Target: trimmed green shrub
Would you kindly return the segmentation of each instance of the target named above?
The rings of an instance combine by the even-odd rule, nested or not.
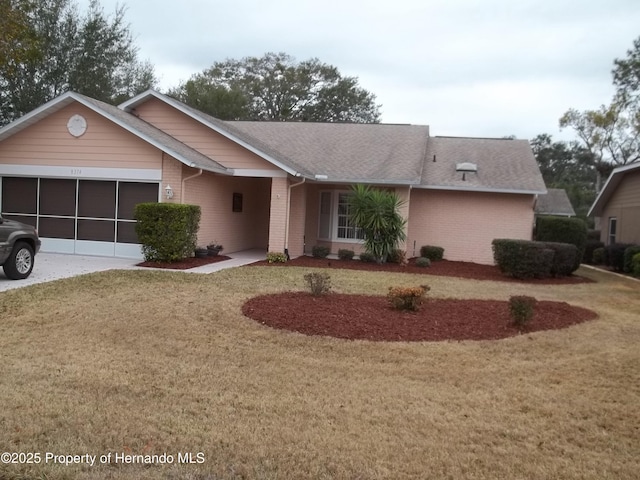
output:
[[[636,254],[640,253],[640,245],[635,245],[626,248],[624,252],[623,261],[623,271],[626,273],[631,273],[632,269],[632,259]]]
[[[614,244],[605,246],[605,264],[611,268],[615,271],[620,272],[624,272],[624,253],[627,248],[634,245],[629,244],[618,243]]]
[[[366,252],[362,252],[359,256],[360,261],[367,263],[371,263],[376,262],[376,258],[373,254]]]
[[[579,252],[576,258],[576,264],[574,270],[577,269],[582,261],[587,237],[587,228],[586,224],[582,219],[574,218],[547,216],[539,216],[536,222],[536,233],[535,240],[539,241],[548,242],[570,243],[576,246]]]
[[[511,296],[509,300],[509,306],[510,314],[514,324],[520,328],[530,321],[534,313],[537,301],[534,297],[526,296]]]
[[[494,239],[492,245],[495,263],[504,274],[518,279],[543,278],[550,277],[555,251],[545,247],[544,243],[524,240],[510,239]]]
[[[548,242],[542,242],[546,248],[548,248],[554,251],[554,255],[550,272],[552,276],[569,276],[577,269],[576,262],[576,257],[578,254],[578,250],[576,246],[568,243]]]
[[[312,248],[312,256],[316,258],[325,258],[329,255],[330,251],[330,248],[326,246],[322,245],[317,245]]]
[[[197,235],[201,214],[200,206],[193,205],[166,203],[153,203],[138,203],[134,210],[134,218],[136,219],[135,230],[138,240],[142,245],[142,253],[146,261],[167,262],[177,261],[194,255],[197,242]]]
[[[594,249],[592,256],[592,261],[594,265],[603,265],[605,262],[605,250],[604,246]]]
[[[443,259],[444,248],[436,246],[431,246],[427,245],[420,248],[420,256],[427,258],[431,261],[438,261]]]
[[[632,258],[631,265],[631,274],[636,277],[640,277],[640,253],[636,253]]]
[[[428,258],[424,257],[418,257],[415,262],[416,266],[421,267],[423,268],[428,267],[431,265],[431,261]]]
[[[393,249],[389,254],[387,260],[388,262],[402,265],[407,263],[406,258],[406,252],[400,249]]]
[[[604,248],[604,243],[599,240],[588,239],[585,244],[585,249],[583,257],[583,262],[589,264],[595,264],[594,257],[594,251],[599,248]]]
[[[352,260],[355,254],[356,253],[352,250],[346,249],[339,249],[338,252],[338,258],[342,260]]]
[[[286,263],[287,261],[287,255],[281,252],[268,252],[266,256],[268,263]]]
[[[399,310],[405,310],[416,311],[424,301],[426,294],[431,288],[427,285],[422,285],[418,287],[389,287],[389,291],[387,297],[392,307]]]
[[[331,289],[330,275],[326,273],[313,272],[313,273],[304,274],[304,278],[313,296],[319,296],[324,295],[329,293]]]

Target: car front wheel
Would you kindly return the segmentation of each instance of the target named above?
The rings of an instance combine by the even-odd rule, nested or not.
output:
[[[27,278],[32,272],[34,264],[34,252],[31,246],[24,242],[17,242],[14,247],[9,257],[4,263],[3,268],[6,276],[10,279],[15,280]]]

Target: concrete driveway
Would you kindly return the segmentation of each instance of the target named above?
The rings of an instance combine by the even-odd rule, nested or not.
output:
[[[4,291],[34,284],[41,283],[84,274],[114,269],[141,269],[148,270],[148,268],[135,266],[140,260],[121,258],[73,255],[48,253],[40,253],[36,255],[33,271],[27,279],[21,280],[9,280],[0,268],[0,291]],[[265,259],[266,253],[260,250],[250,250],[227,255],[232,259],[182,271],[186,272],[206,274],[225,269],[244,265]]]

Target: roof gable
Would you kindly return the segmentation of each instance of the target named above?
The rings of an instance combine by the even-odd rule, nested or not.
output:
[[[128,113],[116,107],[74,92],[66,92],[0,129],[0,142],[5,139],[25,129],[46,117],[75,102],[81,104],[178,160],[188,166],[218,173],[228,174],[228,172],[223,166],[185,145],[169,135]]]
[[[602,213],[607,203],[611,198],[627,173],[638,170],[640,169],[640,161],[635,162],[630,164],[617,167],[612,171],[604,186],[596,198],[587,215],[590,216],[600,216]]]

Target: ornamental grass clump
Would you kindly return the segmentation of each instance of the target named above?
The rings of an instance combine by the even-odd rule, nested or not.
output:
[[[537,301],[534,297],[526,296],[511,296],[509,299],[509,306],[511,317],[514,323],[518,328],[522,328],[525,325],[532,319]]]
[[[417,311],[426,298],[426,293],[431,289],[427,284],[415,287],[389,287],[389,291],[387,297],[392,307],[398,310],[402,310]]]
[[[329,293],[331,289],[331,285],[330,274],[314,272],[303,275],[306,282],[313,296],[319,296],[324,295]]]

